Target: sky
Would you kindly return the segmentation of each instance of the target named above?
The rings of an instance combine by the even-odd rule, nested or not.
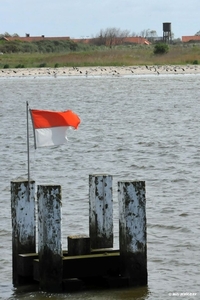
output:
[[[71,38],[89,38],[96,37],[100,31],[109,28],[116,28],[122,30],[126,30],[139,36],[143,30],[155,30],[158,36],[163,36],[163,23],[171,23],[171,29],[176,39],[186,35],[195,35],[200,29],[200,0],[143,0],[56,0],[0,0],[0,34],[8,33],[12,35],[16,33],[22,37],[28,33],[32,36],[42,36],[51,37],[68,36]]]

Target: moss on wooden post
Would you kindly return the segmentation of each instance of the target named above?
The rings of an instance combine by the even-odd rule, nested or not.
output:
[[[91,248],[95,249],[100,248],[106,248],[113,247],[113,204],[112,181],[112,176],[108,175],[89,175],[89,227],[91,242]]]
[[[120,252],[120,271],[122,276],[129,277],[129,282],[131,286],[136,285],[147,285],[147,251],[146,228],[146,209],[145,186],[145,181],[139,181],[137,182],[118,182],[118,189],[119,211],[119,230]]]
[[[39,265],[39,274],[40,286],[43,291],[52,292],[58,292],[62,291],[62,276],[63,270],[62,255],[61,232],[61,187],[56,185],[54,186],[45,186],[39,185],[37,194],[38,200],[38,243]]]
[[[26,278],[18,274],[19,268],[19,261],[18,256],[19,254],[34,253],[36,250],[35,217],[35,182],[33,181],[27,182],[29,181],[11,181],[11,202],[12,224],[12,253],[13,275],[13,285],[18,286],[32,281],[32,278]]]

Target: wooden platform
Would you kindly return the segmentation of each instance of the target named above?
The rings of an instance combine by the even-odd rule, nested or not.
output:
[[[38,185],[36,194],[34,181],[11,181],[11,190],[12,230],[12,250],[13,284],[16,288],[25,284],[36,283],[42,291],[56,293],[73,290],[77,291],[83,287],[101,285],[105,287],[119,287],[141,285],[147,285],[148,275],[147,271],[146,222],[146,212],[145,181],[124,181],[118,182],[119,225],[119,249],[113,249],[113,206],[112,175],[89,175],[89,235],[71,235],[67,237],[67,251],[63,251],[62,246],[61,224],[62,219],[61,210],[61,185]],[[37,204],[35,199],[37,193]],[[36,243],[36,233],[38,242]]]
[[[72,291],[81,289],[87,285],[102,285],[105,287],[117,287],[128,286],[129,284],[128,278],[122,277],[120,273],[120,255],[119,250],[110,249],[96,249],[92,251],[89,255],[83,255],[69,256],[67,251],[64,251],[62,260],[63,262],[63,284],[64,290]],[[38,253],[29,253],[27,254],[19,254],[18,267],[18,274],[21,278],[22,283],[23,281],[23,277],[27,281],[27,277],[31,283],[36,282],[40,282],[39,262]]]

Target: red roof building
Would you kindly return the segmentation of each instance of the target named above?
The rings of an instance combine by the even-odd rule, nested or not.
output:
[[[194,36],[182,36],[182,42],[190,42],[195,41],[193,42],[198,41],[200,42],[200,36],[196,35]]]

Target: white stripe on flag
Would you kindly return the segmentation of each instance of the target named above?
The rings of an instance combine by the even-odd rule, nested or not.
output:
[[[55,127],[45,128],[35,129],[36,147],[51,146],[55,145],[59,145],[63,144],[67,142],[67,139],[66,132],[69,127],[67,126]]]

